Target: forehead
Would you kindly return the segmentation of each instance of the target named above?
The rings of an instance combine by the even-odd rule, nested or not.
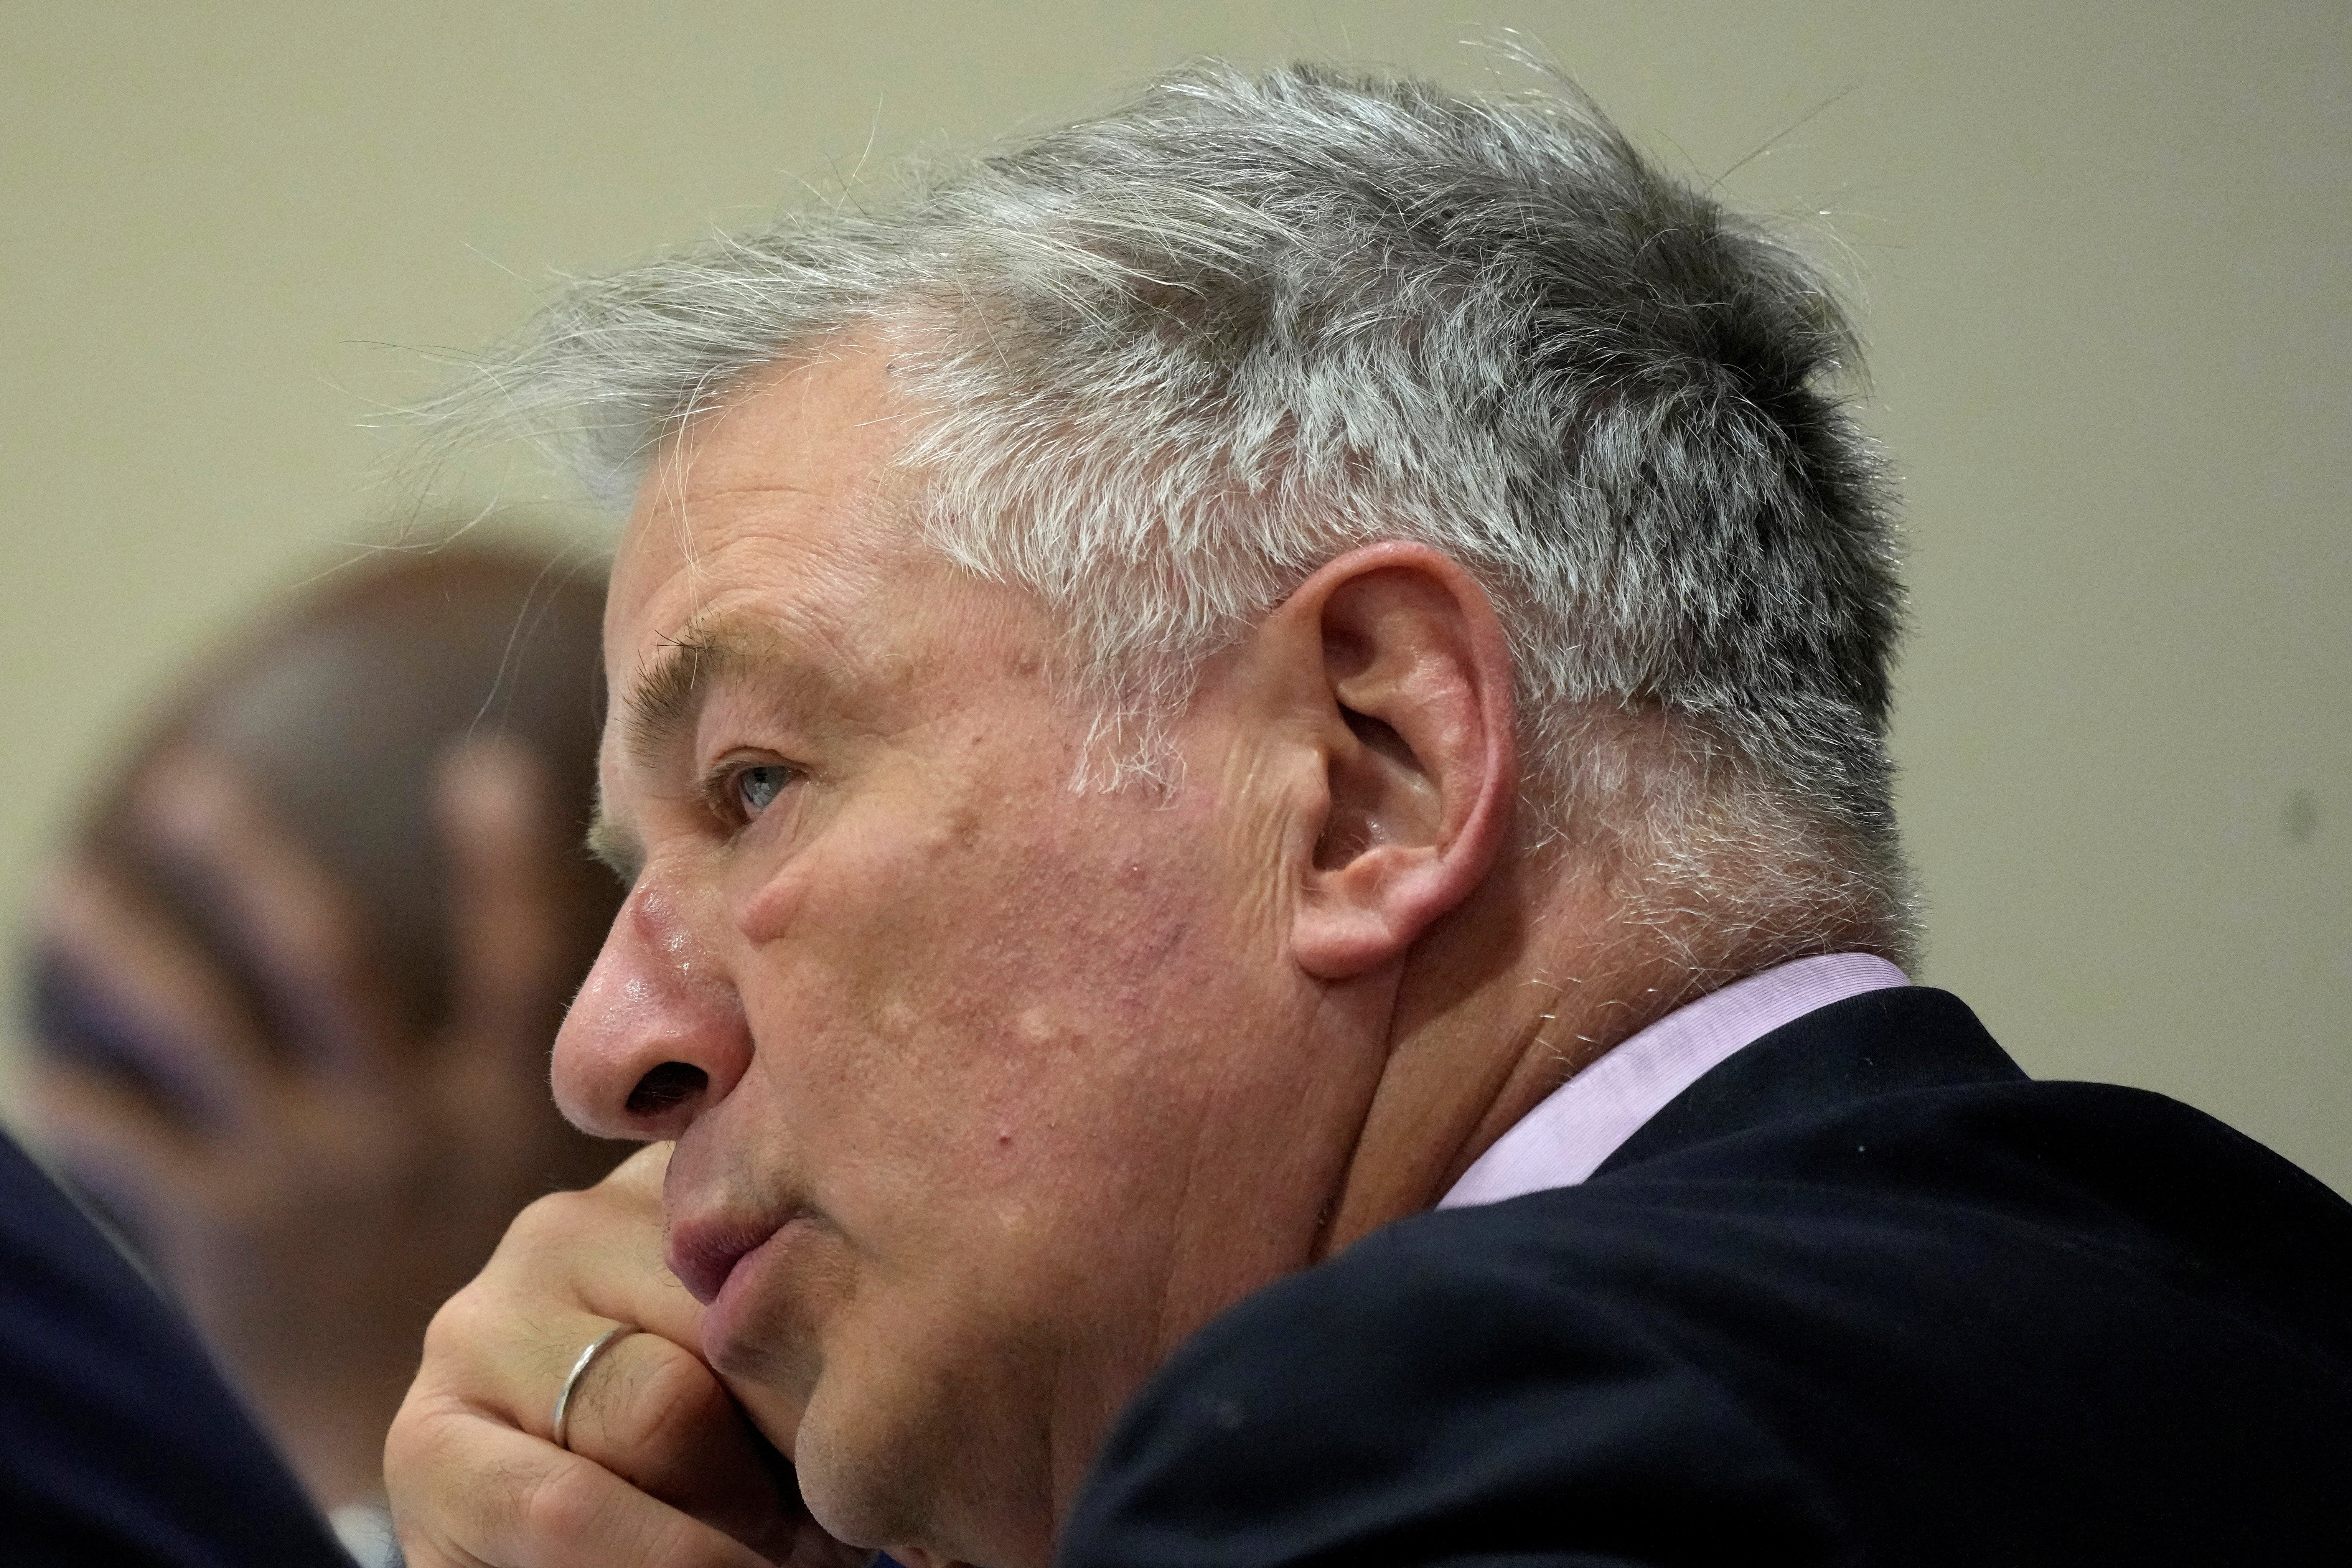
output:
[[[606,656],[616,690],[694,622],[732,618],[763,619],[783,632],[816,632],[824,613],[924,575],[926,563],[886,516],[884,477],[898,439],[887,389],[887,364],[877,353],[845,352],[772,373],[665,447],[653,463],[617,552],[605,616]]]
[[[1041,747],[1072,719],[1043,677],[1055,631],[1045,607],[1026,590],[966,573],[921,540],[900,502],[890,464],[903,437],[882,356],[856,353],[779,372],[694,427],[655,464],[616,553],[605,620],[606,665],[612,697],[600,770],[606,796],[626,816],[630,755],[649,756],[695,731],[719,695],[793,716],[803,736],[904,733],[948,721],[1008,732],[1024,727]]]

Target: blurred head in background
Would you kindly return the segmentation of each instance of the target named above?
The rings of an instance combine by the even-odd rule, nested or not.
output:
[[[611,877],[582,854],[603,700],[597,655],[602,576],[518,548],[387,552],[299,591],[163,697],[114,772],[35,910],[33,1129],[57,1165],[105,1212],[185,1305],[327,1508],[363,1501],[380,1490],[380,1448],[433,1308],[479,1268],[517,1208],[544,1191],[593,1181],[614,1152],[562,1123],[546,1089],[548,1044],[618,901]]]

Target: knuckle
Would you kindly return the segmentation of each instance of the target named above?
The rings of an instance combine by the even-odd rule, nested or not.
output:
[[[470,1286],[445,1302],[426,1325],[411,1398],[483,1409],[504,1409],[518,1396],[521,1380],[544,1373],[567,1353],[530,1316],[515,1312],[496,1292]]]
[[[596,1539],[609,1509],[604,1489],[596,1485],[596,1471],[584,1462],[552,1466],[522,1481],[518,1510],[524,1538],[536,1542],[561,1543]]]
[[[447,1299],[428,1321],[422,1347],[426,1364],[457,1354],[491,1334],[498,1318],[486,1300],[488,1294],[478,1280],[465,1287]]]
[[[438,1537],[463,1531],[463,1522],[478,1501],[481,1477],[499,1472],[497,1465],[485,1466],[480,1427],[447,1411],[420,1409],[413,1398],[396,1416],[384,1444],[383,1474],[386,1493],[405,1537]]]
[[[583,1548],[592,1550],[597,1561],[687,1565],[709,1561],[710,1553],[698,1550],[683,1519],[667,1512],[650,1498],[614,1484],[611,1476],[591,1462],[583,1460],[558,1466],[518,1480],[519,1500],[516,1514],[521,1540],[530,1543],[533,1557],[560,1562],[579,1561]]]
[[[581,1234],[593,1221],[595,1204],[583,1193],[564,1191],[546,1194],[520,1209],[507,1234],[510,1244],[535,1251],[565,1241]]]
[[[431,1478],[461,1470],[463,1446],[446,1419],[423,1410],[412,1398],[396,1415],[386,1435],[383,1457],[383,1472],[387,1491],[396,1498],[430,1495]]]
[[[592,1409],[603,1443],[625,1454],[667,1454],[690,1448],[718,1423],[731,1422],[733,1406],[713,1374],[688,1352],[650,1335],[633,1336],[642,1349],[619,1362],[596,1391]]]

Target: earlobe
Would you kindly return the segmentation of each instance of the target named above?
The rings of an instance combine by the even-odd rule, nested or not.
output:
[[[1292,939],[1295,958],[1307,972],[1331,982],[1353,978],[1402,957],[1434,921],[1468,898],[1495,865],[1507,833],[1517,779],[1507,646],[1485,590],[1459,565],[1424,546],[1389,542],[1349,552],[1317,573],[1276,614],[1295,618],[1294,648],[1316,650],[1317,668],[1297,686],[1322,757],[1321,816],[1302,866]]]

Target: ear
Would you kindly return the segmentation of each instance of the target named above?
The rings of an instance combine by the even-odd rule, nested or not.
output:
[[[1319,781],[1302,796],[1307,811],[1287,847],[1299,882],[1291,944],[1300,967],[1324,979],[1349,979],[1401,957],[1436,919],[1463,902],[1492,870],[1507,841],[1517,787],[1511,657],[1487,594],[1458,563],[1423,545],[1390,542],[1356,550],[1323,566],[1267,619],[1265,652],[1288,666],[1279,687],[1295,724],[1284,726],[1319,760]]]

